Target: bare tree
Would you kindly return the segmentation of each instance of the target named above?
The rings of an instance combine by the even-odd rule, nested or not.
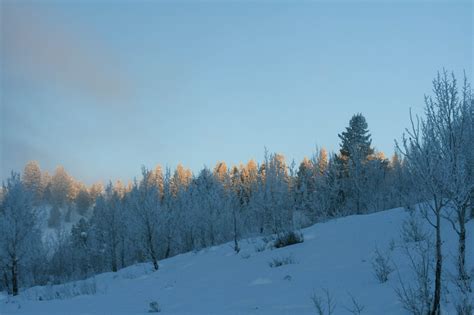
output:
[[[411,243],[405,243],[403,248],[406,256],[409,260],[411,272],[410,278],[414,278],[414,284],[409,284],[405,283],[398,270],[399,285],[395,290],[399,300],[407,311],[414,315],[424,315],[429,313],[432,308],[431,306],[433,302],[432,285],[430,274],[433,268],[433,264],[432,249],[433,245],[431,240],[427,238],[421,242]]]
[[[351,300],[351,306],[345,306],[344,308],[352,314],[357,315],[361,315],[365,308],[365,306],[361,304],[357,300],[352,294],[348,293],[349,296]]]
[[[463,143],[463,116],[461,108],[465,102],[459,102],[456,83],[454,76],[450,79],[445,71],[433,80],[433,90],[434,96],[425,96],[425,118],[414,117],[410,113],[411,126],[403,137],[403,146],[397,145],[400,151],[405,157],[408,169],[412,176],[414,188],[418,190],[422,201],[420,207],[425,219],[435,230],[435,249],[436,253],[434,297],[430,314],[436,315],[440,312],[442,265],[443,261],[441,231],[441,219],[444,215],[443,211],[447,205],[459,203],[462,217],[457,220],[461,227],[465,222],[462,208],[466,207],[466,202],[472,189],[472,180],[468,181],[466,186],[464,186],[467,170],[461,154],[464,145],[470,147],[471,143]],[[464,257],[465,241],[460,240],[464,245],[463,249],[460,243],[460,257]],[[465,240],[465,231],[459,229],[460,234]],[[460,258],[460,264],[464,269],[464,259]]]
[[[336,304],[333,297],[329,291],[328,289],[322,289],[324,297],[320,296],[315,293],[311,296],[311,299],[318,315],[332,315],[334,312],[336,305]]]
[[[139,185],[136,184],[132,189],[129,200],[131,206],[134,212],[134,217],[136,221],[139,240],[148,256],[151,260],[155,270],[159,270],[158,257],[158,231],[159,225],[158,214],[160,210],[160,200],[158,187],[149,179],[151,172],[143,168],[142,170],[143,178]]]
[[[458,92],[457,82],[453,74],[450,79],[445,72],[434,80],[435,98],[428,98],[427,116],[436,128],[435,133],[439,140],[439,153],[444,163],[443,173],[444,181],[441,186],[444,191],[444,195],[450,202],[445,218],[448,219],[458,236],[458,255],[457,260],[458,278],[466,282],[469,277],[466,270],[466,224],[469,218],[468,211],[471,205],[471,195],[474,189],[474,167],[473,154],[474,146],[472,140],[474,135],[473,130],[473,108],[471,88],[465,77],[461,93]]]

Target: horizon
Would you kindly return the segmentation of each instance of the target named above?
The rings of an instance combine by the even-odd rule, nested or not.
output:
[[[1,154],[0,180],[5,180],[12,170],[22,172],[27,161],[35,160],[52,175],[57,165],[62,165],[71,176],[84,183],[127,181],[139,176],[141,167],[154,168],[157,164],[174,169],[179,163],[196,173],[205,166],[212,168],[220,160],[229,166],[253,160],[262,162],[265,147],[286,157],[288,164],[293,160],[298,164],[305,156],[311,157],[317,147],[324,147],[331,153],[339,150],[338,134],[345,130],[352,115],[359,112],[366,116],[374,147],[390,158],[394,152],[394,140],[400,138],[409,123],[409,108],[416,114],[422,114],[423,96],[431,92],[431,83],[437,72],[444,68],[455,73],[460,83],[464,70],[468,79],[472,81],[473,61],[473,23],[471,2],[355,3],[302,2],[291,5],[287,3],[259,3],[121,2],[112,5],[107,2],[25,2],[2,1],[1,6]],[[439,37],[447,41],[440,46]]]

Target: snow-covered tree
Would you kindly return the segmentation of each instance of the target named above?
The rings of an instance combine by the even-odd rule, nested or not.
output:
[[[159,256],[159,241],[158,237],[159,233],[160,223],[158,215],[160,211],[159,189],[154,182],[150,180],[151,172],[144,168],[143,167],[142,172],[143,177],[139,184],[135,184],[128,196],[127,204],[133,212],[132,218],[134,219],[136,227],[135,232],[138,239],[146,255],[152,262],[155,270],[158,270],[159,266],[158,262]]]
[[[18,294],[22,278],[28,271],[31,265],[37,257],[42,245],[38,223],[38,215],[34,210],[31,191],[24,186],[20,179],[19,174],[12,173],[3,187],[4,193],[4,197],[0,205],[0,230],[2,234],[0,238],[0,267],[8,283],[9,292],[14,295]]]
[[[82,215],[85,215],[91,206],[92,204],[92,199],[87,188],[83,187],[82,187],[77,195],[75,200],[76,204],[77,212]]]
[[[269,155],[266,151],[265,158],[265,162],[260,168],[257,189],[253,194],[250,202],[257,216],[257,223],[259,227],[260,233],[277,233],[287,231],[293,229],[293,206],[290,193],[290,180],[287,167],[284,156],[280,154],[273,154]]]
[[[119,267],[119,261],[120,247],[123,243],[122,238],[125,237],[124,232],[126,222],[123,216],[123,210],[122,201],[117,192],[115,192],[111,183],[110,182],[106,189],[105,195],[99,197],[96,202],[92,219],[94,235],[99,244],[102,251],[106,256],[106,262],[110,265],[110,269],[115,273]]]
[[[300,211],[308,216],[313,220],[315,219],[316,215],[315,211],[316,209],[315,201],[316,179],[315,165],[312,161],[305,157],[299,166],[296,177],[296,181],[294,189],[295,209],[296,211]]]
[[[375,152],[371,145],[371,136],[368,130],[368,126],[365,117],[361,114],[356,114],[350,120],[349,125],[343,133],[338,135],[341,140],[341,148],[336,160],[339,170],[339,178],[342,182],[342,189],[341,193],[346,211],[350,209],[354,209],[356,213],[361,213],[367,210],[367,201],[363,196],[367,183],[368,178],[366,165],[369,157]]]
[[[425,118],[411,117],[411,125],[403,139],[401,149],[405,156],[406,164],[413,182],[412,189],[416,189],[422,201],[422,211],[427,221],[435,230],[436,259],[435,272],[435,286],[430,314],[439,314],[441,297],[443,261],[441,231],[442,223],[441,219],[445,214],[444,210],[454,206],[456,216],[452,217],[449,212],[448,217],[459,236],[458,268],[460,278],[466,277],[465,264],[465,224],[473,185],[472,168],[465,153],[473,149],[472,138],[467,137],[470,127],[469,116],[472,111],[470,98],[472,94],[466,81],[461,98],[459,98],[457,86],[454,76],[450,78],[445,70],[433,80],[433,96],[425,96]]]
[[[30,161],[25,165],[24,170],[22,177],[22,182],[23,180],[24,185],[27,189],[31,190],[33,197],[33,201],[36,206],[42,199],[44,188],[43,186],[41,170],[38,161]]]
[[[67,204],[69,200],[69,196],[72,186],[72,179],[62,166],[58,166],[51,180],[51,195],[53,204],[59,207],[59,208],[63,207]]]

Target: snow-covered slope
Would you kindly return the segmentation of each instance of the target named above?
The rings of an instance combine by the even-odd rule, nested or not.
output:
[[[380,284],[374,276],[372,263],[375,247],[390,254],[402,278],[410,278],[407,259],[402,253],[400,232],[403,220],[409,215],[403,209],[394,209],[373,214],[346,217],[315,225],[303,230],[305,242],[278,249],[255,250],[263,244],[260,239],[242,240],[242,251],[235,255],[230,243],[196,252],[179,255],[161,262],[159,271],[151,273],[151,266],[146,264],[136,265],[117,272],[100,275],[86,283],[95,283],[97,292],[93,295],[85,295],[64,299],[45,300],[56,288],[36,287],[23,292],[21,297],[7,299],[5,295],[0,303],[0,314],[148,314],[150,301],[158,301],[162,314],[264,314],[268,315],[287,314],[316,314],[310,295],[314,292],[321,293],[321,288],[326,288],[333,295],[336,305],[335,314],[350,314],[346,307],[350,307],[351,295],[365,308],[362,314],[406,314],[393,289],[399,285],[398,271],[391,272],[388,282]],[[456,238],[449,225],[445,224],[443,249],[446,255],[445,264],[447,269],[453,269]],[[471,221],[468,225],[468,262],[470,267],[474,261],[472,249],[474,244],[474,225]],[[274,258],[284,258],[291,256],[295,263],[273,268],[268,265]],[[443,307],[449,314],[454,305],[444,303]],[[67,288],[73,291],[82,285],[78,283]],[[38,301],[39,295],[44,301]]]

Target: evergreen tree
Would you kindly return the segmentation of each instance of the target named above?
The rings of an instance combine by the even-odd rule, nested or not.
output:
[[[346,127],[346,131],[341,134],[338,134],[338,136],[341,140],[340,157],[342,161],[346,162],[350,159],[354,161],[365,161],[374,151],[371,145],[371,135],[368,129],[368,125],[365,118],[362,114],[358,113],[352,117],[349,123],[349,127]]]
[[[367,162],[369,158],[374,152],[371,146],[371,136],[368,130],[368,126],[364,116],[360,113],[353,116],[350,121],[346,131],[338,135],[341,140],[339,155],[335,158],[338,168],[338,177],[340,190],[339,194],[342,200],[341,206],[344,212],[354,212],[359,214],[367,210],[367,200],[365,200],[363,194],[366,189],[367,179]]]

